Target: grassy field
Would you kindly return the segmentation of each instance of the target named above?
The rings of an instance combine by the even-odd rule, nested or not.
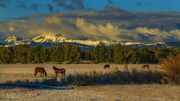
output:
[[[10,87],[5,87],[1,86],[0,89],[0,101],[5,101],[9,100],[18,101],[50,101],[48,100],[55,101],[180,101],[180,86],[176,85],[176,86],[172,85],[146,84],[141,85],[133,84],[131,85],[107,85],[85,86],[70,86],[58,89],[38,89]],[[103,68],[104,64],[62,64],[64,65],[56,64],[18,64],[14,65],[4,64],[0,66],[0,83],[2,83],[12,81],[18,81],[16,80],[24,81],[29,80],[27,81],[32,81],[36,79],[33,74],[34,74],[34,67],[41,66],[45,68],[49,77],[54,77],[55,75],[53,70],[52,67],[54,65],[58,67],[62,67],[66,69],[67,73],[67,74],[80,73],[95,71],[105,73],[111,71],[109,70],[104,70]],[[135,68],[139,70],[143,70],[141,68],[142,65],[133,65],[129,64],[128,67],[130,69]],[[113,65],[112,63],[111,68],[117,68],[122,71],[125,67],[125,65]],[[150,65],[150,69],[153,70],[157,70],[159,69],[159,65]]]
[[[40,66],[40,67],[44,67],[49,77],[55,76],[54,71],[52,68],[53,66],[62,67],[66,69],[66,74],[72,73],[70,74],[77,73],[91,72],[94,71],[101,72],[105,73],[111,71],[109,70],[104,70],[103,66],[105,65],[103,64],[15,64],[17,65],[11,64],[2,64],[4,65],[0,65],[0,83],[8,81],[25,80],[30,80],[34,79],[34,68]],[[128,67],[131,71],[132,68],[135,68],[139,70],[142,70],[142,65],[137,65],[129,64]],[[125,65],[120,65],[112,64],[111,67],[111,69],[116,68],[120,69],[118,70],[123,70],[125,67]],[[150,65],[150,69],[153,70],[155,70],[159,68],[159,65]]]

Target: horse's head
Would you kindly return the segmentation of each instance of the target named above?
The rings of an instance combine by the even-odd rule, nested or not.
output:
[[[53,65],[53,69],[56,69],[55,65],[54,67]]]

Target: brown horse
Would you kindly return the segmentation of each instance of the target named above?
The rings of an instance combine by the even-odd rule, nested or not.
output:
[[[56,76],[58,76],[58,74],[62,74],[62,76],[65,76],[65,69],[64,68],[60,68],[60,69],[55,67],[54,65],[53,68],[55,72]]]
[[[142,69],[146,69],[149,70],[149,65],[148,64],[144,64],[142,67]]]
[[[36,72],[34,74],[36,77],[37,73],[40,73],[40,76],[45,77],[43,76],[47,77],[47,74],[44,68],[42,67],[36,67],[34,71]]]
[[[104,69],[110,69],[110,65],[109,64],[105,64],[107,65],[104,65]]]

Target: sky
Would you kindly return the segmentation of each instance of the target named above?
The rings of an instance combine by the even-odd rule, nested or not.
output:
[[[106,6],[111,6],[120,8],[124,9],[128,11],[137,12],[180,12],[180,8],[179,3],[180,5],[180,0],[0,0],[0,19],[5,19],[14,18],[31,15],[34,14],[45,14],[68,11],[80,11],[97,10],[101,10]]]

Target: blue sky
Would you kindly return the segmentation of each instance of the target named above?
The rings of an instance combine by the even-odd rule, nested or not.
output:
[[[13,18],[30,15],[34,14],[45,13],[51,13],[63,11],[82,10],[90,10],[88,9],[100,10],[104,8],[104,7],[108,5],[117,7],[122,8],[129,11],[148,12],[180,12],[180,8],[179,3],[180,5],[180,0],[0,0],[0,19],[4,19]]]

